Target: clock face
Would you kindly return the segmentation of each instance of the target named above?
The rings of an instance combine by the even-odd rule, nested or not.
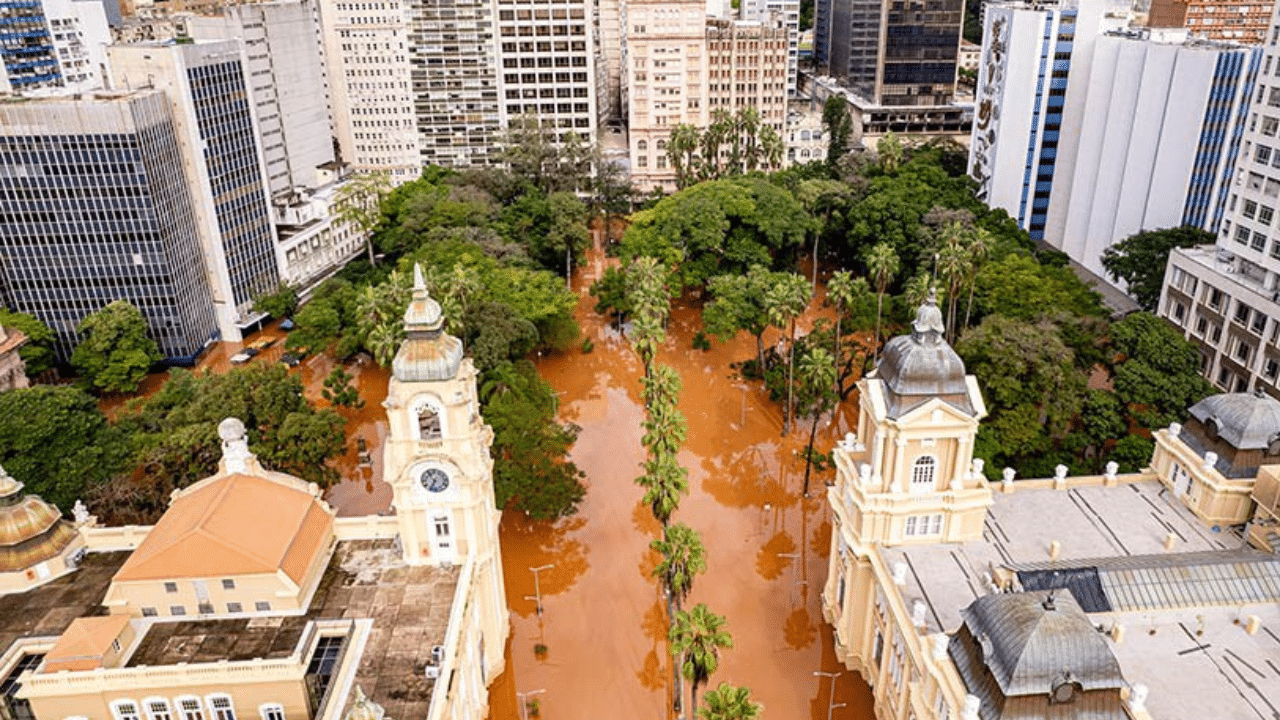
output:
[[[427,490],[431,492],[441,492],[448,488],[449,482],[449,478],[447,474],[441,470],[434,468],[429,468],[422,473],[420,477],[420,484]]]

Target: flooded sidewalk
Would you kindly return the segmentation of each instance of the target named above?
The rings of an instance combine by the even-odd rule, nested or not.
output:
[[[602,273],[605,261],[598,252],[574,281],[583,297],[577,314],[585,335],[596,344],[590,353],[575,351],[540,359],[538,369],[560,395],[560,419],[583,428],[571,457],[586,474],[589,490],[576,516],[554,523],[534,523],[515,512],[505,514],[501,531],[508,599],[514,624],[506,671],[491,691],[492,718],[520,720],[520,702],[536,698],[541,718],[667,718],[671,677],[664,602],[651,572],[659,558],[647,547],[661,532],[634,481],[644,457],[641,437],[640,363],[627,341],[594,312],[586,288]],[[873,718],[869,688],[855,675],[843,671],[832,653],[833,630],[822,620],[819,597],[825,578],[832,524],[821,486],[834,472],[814,473],[810,499],[801,498],[809,420],[800,418],[790,437],[782,438],[782,406],[769,402],[759,382],[740,381],[729,364],[754,357],[754,339],[745,335],[704,352],[691,347],[701,323],[698,309],[679,302],[673,309],[668,341],[657,358],[679,371],[684,385],[680,405],[690,427],[680,461],[688,469],[690,490],[673,519],[699,529],[707,549],[708,573],[696,578],[686,608],[702,602],[725,617],[736,646],[723,652],[720,667],[700,694],[724,681],[748,687],[768,718],[827,718],[832,681],[813,672],[844,672],[835,682],[833,718]],[[817,448],[827,448],[848,428],[843,412],[819,424]],[[533,567],[537,572],[544,611],[537,615]],[[765,342],[776,342],[780,334],[770,330]]]

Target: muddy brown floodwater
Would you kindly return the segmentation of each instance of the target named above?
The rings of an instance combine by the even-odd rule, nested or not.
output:
[[[658,558],[647,547],[661,532],[634,482],[643,459],[639,389],[641,366],[629,343],[594,312],[586,289],[602,272],[606,262],[598,251],[574,279],[581,296],[577,319],[596,346],[589,354],[573,351],[540,359],[538,369],[560,395],[560,418],[582,428],[571,458],[586,473],[589,490],[576,516],[553,523],[531,522],[518,512],[505,512],[501,533],[508,600],[514,624],[506,671],[491,691],[492,718],[519,720],[519,694],[535,692],[542,718],[666,718],[671,669],[665,638],[665,612],[658,586],[650,574]],[[790,437],[781,437],[782,410],[767,399],[759,383],[739,380],[729,364],[755,356],[754,339],[746,335],[703,352],[692,348],[691,340],[700,327],[699,311],[686,303],[675,304],[668,339],[657,359],[676,369],[684,380],[680,406],[689,423],[688,438],[679,459],[689,472],[690,493],[682,501],[675,519],[700,530],[707,549],[708,572],[696,579],[686,607],[702,602],[726,618],[735,646],[724,653],[709,688],[723,681],[749,687],[768,719],[827,718],[830,680],[812,675],[816,671],[837,672],[832,718],[873,718],[870,688],[835,661],[832,630],[822,619],[818,595],[825,580],[831,529],[830,514],[821,491],[802,499],[804,464],[798,455],[807,441],[808,422],[799,422]],[[817,446],[826,449],[848,428],[844,407],[834,420],[820,422]],[[544,614],[535,613],[533,567],[555,566],[539,572]],[[812,478],[814,489],[833,476],[829,470]],[[534,655],[538,644],[547,646],[545,656]]]

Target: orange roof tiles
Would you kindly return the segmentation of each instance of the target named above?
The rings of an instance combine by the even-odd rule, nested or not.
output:
[[[233,474],[213,481],[177,497],[154,528],[117,573],[115,581],[226,577],[238,575],[274,573],[282,568],[295,583],[301,583],[307,567],[322,547],[332,525],[332,516],[307,489],[255,475]]]
[[[113,643],[131,621],[128,615],[109,615],[103,616],[78,618],[72,621],[54,646],[46,655],[41,672],[92,670],[103,666],[104,658]]]

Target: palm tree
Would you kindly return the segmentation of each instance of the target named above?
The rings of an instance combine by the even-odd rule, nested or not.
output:
[[[646,418],[642,424],[644,431],[641,442],[651,453],[658,454],[665,453],[675,455],[686,438],[687,428],[686,418],[678,411],[678,399],[681,387],[679,376],[671,367],[657,363],[649,377],[641,379],[646,410]]]
[[[800,376],[809,411],[812,416],[811,432],[809,438],[803,494],[808,495],[809,482],[813,449],[816,433],[816,429],[820,416],[829,409],[834,399],[832,390],[836,377],[836,370],[832,359],[825,349],[815,345],[802,358],[800,364]]]
[[[762,124],[759,112],[756,108],[749,106],[739,110],[737,114],[737,131],[741,134],[744,145],[742,151],[742,160],[745,166],[745,171],[750,172],[756,170],[760,162],[762,151],[759,135]],[[744,172],[744,167],[735,167],[734,171],[738,173]]]
[[[725,109],[717,109],[711,113],[711,124],[703,135],[701,152],[702,162],[701,179],[717,179],[721,176],[723,171],[720,154],[722,145],[734,130],[735,125],[732,117]]]
[[[635,260],[627,270],[627,294],[633,317],[632,329],[633,341],[644,365],[646,377],[650,374],[652,362],[658,346],[665,341],[665,322],[670,309],[669,297],[666,285],[666,268],[654,257],[640,257]]]
[[[760,715],[762,709],[761,705],[750,700],[750,689],[742,687],[738,687],[722,682],[718,687],[707,692],[705,696],[706,707],[701,710],[699,720],[756,720]]]
[[[680,496],[688,493],[687,470],[680,465],[674,454],[663,453],[652,457],[644,463],[645,474],[636,480],[646,491],[643,501],[649,505],[654,516],[665,528],[668,524],[671,516],[678,507]]]
[[[952,221],[941,227],[941,243],[935,256],[935,267],[945,284],[948,303],[948,310],[946,320],[946,334],[948,342],[954,342],[956,306],[960,288],[970,270],[970,257],[964,243],[965,229],[960,223]]]
[[[403,324],[393,322],[379,325],[371,330],[366,343],[376,362],[383,367],[390,366],[404,338]]]
[[[675,171],[677,188],[683,189],[694,183],[699,171],[697,154],[702,138],[702,132],[695,126],[681,123],[675,126],[671,132],[667,150],[671,165]]]
[[[864,257],[864,261],[868,269],[868,273],[877,292],[877,313],[875,341],[873,355],[873,364],[878,362],[878,351],[880,346],[883,297],[889,285],[900,270],[900,260],[892,245],[886,242],[881,242],[870,248]]]
[[[789,274],[783,276],[782,281],[769,289],[766,295],[766,311],[770,324],[781,329],[790,324],[788,352],[788,400],[784,424],[784,435],[789,435],[794,405],[794,390],[793,386],[794,365],[795,324],[797,317],[805,311],[810,297],[810,287],[803,277]]]
[[[982,226],[973,227],[968,236],[967,246],[970,263],[969,291],[965,316],[964,327],[969,326],[976,282],[978,272],[982,264],[991,253],[994,243],[994,237],[990,231]]]
[[[844,316],[848,309],[856,299],[869,291],[865,278],[854,278],[851,272],[845,271],[836,271],[827,286],[827,300],[836,307],[836,319],[834,353],[834,359],[837,383],[839,379],[839,368],[841,363],[842,321]],[[837,392],[841,392],[843,388],[837,387]]]
[[[705,604],[699,604],[690,611],[677,611],[675,622],[669,632],[672,655],[678,659],[684,677],[691,682],[691,715],[697,716],[697,692],[699,685],[705,684],[718,667],[719,650],[733,647],[732,638],[725,628],[725,618],[711,612]]]
[[[662,554],[662,560],[653,571],[654,576],[660,578],[667,596],[669,630],[683,601],[691,590],[694,575],[706,572],[705,550],[698,532],[683,524],[675,524],[665,530],[664,539],[651,541],[650,548]],[[676,715],[680,715],[683,693],[680,670],[677,664],[673,664],[675,705]]]
[[[877,142],[877,151],[882,171],[886,174],[895,174],[903,158],[903,148],[901,142],[893,132],[889,132]]]
[[[760,148],[767,169],[775,170],[781,167],[786,144],[781,135],[770,125],[764,125],[760,132]]]
[[[823,213],[823,223],[814,227],[812,277],[813,293],[817,293],[818,254],[819,244],[822,231],[830,225],[831,216],[837,208],[849,199],[850,189],[846,183],[832,180],[812,179],[801,181],[795,192],[797,198],[809,214]]]

